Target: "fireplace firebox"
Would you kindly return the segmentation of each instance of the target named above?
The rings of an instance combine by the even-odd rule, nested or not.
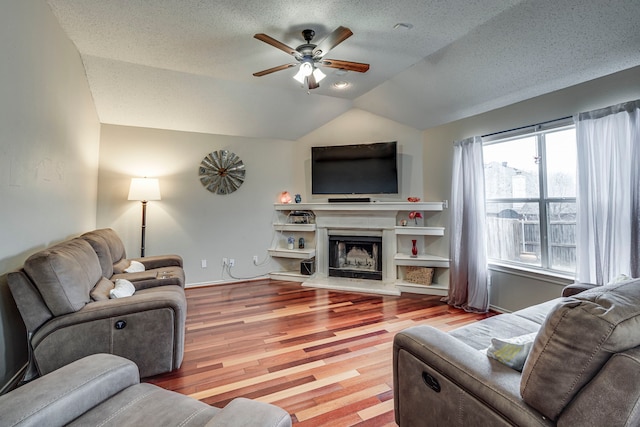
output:
[[[329,276],[361,279],[382,280],[382,237],[378,236],[355,236],[329,235]]]

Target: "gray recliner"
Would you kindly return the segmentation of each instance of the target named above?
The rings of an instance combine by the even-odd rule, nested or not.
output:
[[[234,426],[257,427],[263,426],[278,427],[287,427],[291,425],[291,419],[288,413],[277,406],[241,398],[234,399],[222,409],[210,406],[193,398],[146,383],[140,383],[136,365],[130,361],[120,357],[106,354],[96,354],[81,359],[22,386],[0,397],[0,426],[36,427],[45,426],[100,426],[107,427],[140,426],[227,427]]]
[[[512,313],[497,315],[447,333],[425,326],[411,327],[397,334],[394,340],[394,398],[396,422],[401,426],[582,426],[640,426],[640,278],[624,282],[592,288],[569,297],[564,297]],[[500,360],[487,356],[486,351],[496,339],[505,340],[532,334],[532,346],[521,372]]]
[[[25,376],[26,380],[38,375],[43,375],[82,357],[97,353],[110,353],[128,358],[138,365],[142,377],[152,376],[179,368],[183,360],[186,310],[186,300],[183,288],[167,279],[157,278],[142,281],[143,286],[138,286],[136,281],[132,281],[136,289],[133,295],[125,298],[109,299],[109,292],[115,284],[105,276],[97,254],[85,238],[74,238],[33,254],[25,262],[22,269],[8,274],[8,283],[28,332],[31,356],[30,366]]]

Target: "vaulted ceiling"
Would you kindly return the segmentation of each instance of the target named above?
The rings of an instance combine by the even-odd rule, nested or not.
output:
[[[352,108],[359,108],[421,130],[483,112],[589,80],[640,65],[640,8],[636,0],[616,0],[609,2],[574,0],[320,0],[313,2],[278,0],[220,1],[210,0],[48,0],[50,7],[82,57],[99,117],[102,123],[231,135],[295,140]],[[361,73],[323,68],[327,76],[318,89],[307,91],[293,79],[295,67],[257,78],[252,73],[293,61],[287,54],[252,37],[262,32],[294,48],[304,42],[300,32],[308,27],[316,32],[315,43],[340,26],[349,27],[355,34],[329,52],[328,58],[370,63],[369,72]],[[350,85],[341,91],[332,85],[342,80]]]

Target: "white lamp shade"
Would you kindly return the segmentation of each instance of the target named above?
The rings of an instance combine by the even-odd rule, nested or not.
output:
[[[161,200],[161,198],[158,179],[152,178],[132,178],[128,196],[128,200],[148,201],[155,200]]]

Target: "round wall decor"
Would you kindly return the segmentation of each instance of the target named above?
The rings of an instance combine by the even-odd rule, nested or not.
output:
[[[225,150],[213,151],[205,157],[200,164],[199,171],[200,180],[203,186],[209,191],[213,193],[222,195],[229,194],[237,190],[243,184],[245,177],[245,167],[241,159],[234,153]]]

